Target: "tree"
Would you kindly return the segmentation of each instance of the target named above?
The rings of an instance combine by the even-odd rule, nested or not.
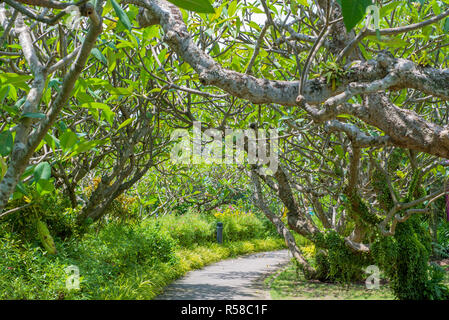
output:
[[[285,239],[290,249],[310,277],[358,279],[362,267],[377,261],[386,269],[398,298],[433,298],[439,290],[429,286],[428,274],[429,240],[413,215],[429,213],[433,203],[445,193],[441,176],[428,177],[445,167],[446,162],[439,162],[437,157],[447,158],[447,132],[440,108],[431,113],[434,103],[419,103],[414,110],[407,109],[412,101],[420,102],[435,98],[444,105],[448,97],[448,69],[438,69],[448,61],[440,62],[441,43],[433,50],[425,50],[421,58],[415,59],[419,51],[427,49],[429,35],[439,36],[446,26],[448,13],[433,2],[434,17],[402,27],[394,27],[378,30],[378,38],[365,38],[376,35],[376,31],[364,27],[358,34],[347,29],[341,18],[341,9],[335,2],[319,1],[315,11],[310,7],[304,9],[307,18],[299,18],[287,25],[287,20],[275,21],[271,15],[277,8],[262,2],[267,18],[266,24],[255,39],[254,51],[245,74],[226,69],[197,47],[180,17],[168,3],[152,3],[141,12],[141,26],[160,23],[166,34],[166,41],[173,50],[196,71],[202,84],[217,86],[234,96],[264,106],[264,115],[270,109],[283,114],[277,105],[287,107],[286,125],[293,138],[287,139],[281,157],[283,164],[273,177],[260,177],[252,170],[256,203],[276,226]],[[269,27],[273,31],[269,48],[294,51],[299,63],[291,69],[300,72],[299,82],[262,79],[251,75],[251,69]],[[266,184],[267,188],[279,198],[287,209],[288,227],[311,240],[325,253],[321,264],[314,268],[303,257],[290,232],[278,215],[271,210],[265,201],[260,179]],[[379,50],[394,44],[395,39],[402,33],[418,33],[426,29],[424,38],[416,42],[414,50]],[[306,19],[316,27],[314,37],[307,33],[307,27],[297,31],[290,27]],[[416,20],[431,8],[409,3],[407,9],[412,11]],[[309,69],[315,68],[320,74],[317,78],[307,81]],[[306,209],[311,205],[318,219],[311,219]],[[394,11],[389,26],[401,22]],[[313,124],[299,124],[305,119],[313,120]],[[310,48],[296,42],[312,42]],[[384,248],[385,242],[392,240],[392,247]],[[285,69],[286,78],[296,78]],[[286,9],[286,15],[294,15],[293,10]],[[405,286],[413,277],[418,280]],[[387,3],[386,10],[392,10],[391,4]],[[401,263],[402,259],[408,259],[407,263]],[[406,45],[403,37],[399,42]]]

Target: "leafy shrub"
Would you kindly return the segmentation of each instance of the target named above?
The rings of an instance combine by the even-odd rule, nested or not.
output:
[[[277,233],[273,234],[273,230],[267,230],[260,216],[235,209],[232,206],[222,211],[215,212],[214,216],[202,215],[194,212],[190,212],[180,216],[168,215],[155,219],[150,219],[143,224],[147,225],[154,224],[156,220],[160,224],[161,230],[165,230],[170,236],[178,242],[180,246],[187,247],[216,241],[216,226],[217,222],[223,222],[223,240],[226,242],[250,240],[251,239],[262,239],[268,237],[278,237]]]
[[[314,259],[313,258],[316,254],[316,248],[314,244],[313,243],[302,247],[301,246],[301,250],[305,258],[310,261],[310,260]]]
[[[141,226],[117,225],[112,224],[97,234],[91,233],[85,235],[83,239],[56,240],[58,254],[54,256],[49,255],[36,244],[26,243],[4,232],[0,236],[0,266],[0,299],[151,299],[162,291],[163,287],[188,271],[222,259],[251,252],[280,249],[284,246],[280,239],[264,239],[241,242],[231,242],[221,245],[211,242],[187,248],[175,246],[175,241],[165,232],[157,227],[155,221]],[[80,273],[80,290],[66,290],[65,283],[67,275],[64,269],[72,265],[78,266]]]
[[[58,237],[62,239],[67,239],[76,233],[75,212],[70,207],[70,201],[59,192],[55,191],[54,193],[48,193],[42,196],[38,196],[30,198],[16,199],[9,202],[7,209],[19,207],[24,207],[24,208],[6,216],[4,220],[3,227],[8,229],[11,232],[20,234],[20,238],[29,241],[34,241],[38,237],[35,224],[33,219],[38,218],[47,224],[53,237]],[[29,190],[31,194],[37,194],[31,190]]]
[[[133,205],[136,201],[138,197],[133,197],[124,193],[122,193],[114,199],[106,209],[105,213],[99,220],[97,224],[99,228],[103,227],[105,225],[110,222],[137,222],[139,218],[139,214],[134,205]],[[87,200],[97,188],[101,181],[101,177],[96,177],[92,179],[92,183],[85,187],[83,191]]]
[[[449,222],[445,221],[444,221],[440,223],[438,227],[438,243],[442,246],[440,247],[445,248],[446,252],[449,253]]]
[[[262,223],[262,227],[264,232],[264,236],[267,237],[279,237],[276,226],[262,213],[260,212],[256,212],[255,215]]]
[[[428,280],[425,285],[425,296],[431,300],[449,300],[449,292],[448,287],[442,284],[445,277],[446,273],[443,268],[436,264],[432,263],[428,268]]]
[[[318,259],[315,255],[315,261],[320,279],[328,279],[333,282],[347,283],[359,281],[363,279],[364,275],[363,269],[372,263],[372,259],[368,254],[362,253],[355,253],[346,246],[344,238],[335,231],[332,230],[325,233],[316,235],[315,242],[317,249],[325,250],[323,252],[319,251]]]
[[[262,221],[256,215],[238,210],[231,206],[229,206],[224,209],[216,212],[214,216],[217,222],[219,221],[223,223],[223,241],[239,241],[257,238],[262,238],[266,236],[266,230]]]
[[[130,266],[147,263],[164,262],[175,262],[174,250],[175,242],[167,233],[161,230],[159,226],[155,224],[145,228],[126,224],[112,223],[103,228],[97,236],[91,235],[92,246],[100,248],[103,246],[107,246],[106,250],[98,252],[104,261],[113,263],[122,268],[129,268]]]
[[[145,226],[149,226],[156,223],[159,224],[161,229],[168,234],[181,246],[187,247],[208,242],[214,241],[215,231],[213,223],[203,215],[195,213],[188,213],[181,216],[167,215],[157,219],[151,219],[144,223]]]
[[[315,257],[316,271],[316,278],[319,280],[324,282],[329,280],[330,276],[330,264],[327,255],[324,250],[320,250],[316,253]]]
[[[384,238],[374,243],[372,247],[374,257],[381,268],[384,269],[390,280],[392,290],[399,299],[411,300],[446,299],[449,295],[449,289],[441,283],[443,277],[436,267],[427,265],[431,251],[431,241],[430,237],[420,223],[419,216],[412,216],[409,220],[398,225],[394,237],[390,238]]]
[[[4,232],[0,238],[1,251],[0,264],[5,267],[0,269],[0,298],[17,299],[54,299],[63,298],[92,299],[109,296],[118,292],[117,286],[123,285],[117,278],[132,277],[164,264],[171,266],[175,265],[178,259],[175,253],[175,241],[169,236],[154,226],[150,228],[120,224],[110,224],[97,234],[88,234],[81,240],[56,241],[58,255],[50,256],[35,244],[23,242],[12,235]],[[65,287],[66,275],[65,268],[73,264],[79,268],[81,277],[81,291],[68,291]]]

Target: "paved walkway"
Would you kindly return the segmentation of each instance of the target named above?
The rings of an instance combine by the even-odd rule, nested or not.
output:
[[[224,260],[206,267],[202,269],[189,272],[185,276],[166,287],[164,293],[156,298],[156,300],[235,300],[239,299],[258,300],[265,300],[270,299],[269,293],[263,288],[262,279],[289,262],[291,257],[287,249],[278,251],[265,252],[248,255],[233,259]]]

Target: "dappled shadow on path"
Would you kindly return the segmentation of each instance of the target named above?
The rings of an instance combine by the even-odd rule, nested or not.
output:
[[[222,286],[214,284],[178,284],[170,288],[162,295],[155,298],[155,300],[229,300],[236,299],[236,294],[240,297],[237,299],[252,299],[256,297],[251,292],[245,293],[239,290],[237,294],[235,286]]]

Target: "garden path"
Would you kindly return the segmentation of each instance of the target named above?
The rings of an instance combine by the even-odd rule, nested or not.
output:
[[[154,299],[159,300],[266,300],[270,299],[269,291],[264,288],[262,279],[273,273],[291,260],[291,256],[288,250],[280,250],[278,251],[264,252],[242,256],[237,258],[224,260],[211,265],[207,266],[202,269],[189,272],[185,276],[166,287],[164,293]]]

